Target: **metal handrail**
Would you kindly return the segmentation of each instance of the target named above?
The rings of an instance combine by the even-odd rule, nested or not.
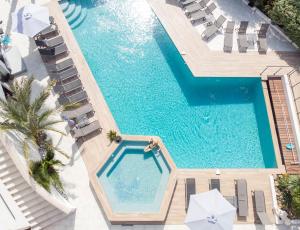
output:
[[[281,69],[279,70],[275,71],[273,75],[274,75],[282,69],[281,68],[291,68],[293,67],[286,65],[287,66],[282,65],[284,66],[279,66],[273,65],[275,66],[271,65],[273,66],[266,66],[264,70],[260,73],[260,76],[262,76],[262,75],[267,69],[272,68],[280,68]]]

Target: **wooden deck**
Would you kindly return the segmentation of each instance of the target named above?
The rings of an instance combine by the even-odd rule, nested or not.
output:
[[[276,127],[279,139],[280,148],[282,156],[287,172],[293,174],[295,173],[300,174],[300,165],[295,163],[300,161],[300,159],[298,159],[296,149],[290,150],[286,149],[286,145],[290,143],[295,144],[293,132],[287,104],[282,81],[280,77],[276,78],[273,77],[268,80],[268,85],[270,93],[272,104],[274,115]]]

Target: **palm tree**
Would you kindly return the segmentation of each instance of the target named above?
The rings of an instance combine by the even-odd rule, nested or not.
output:
[[[44,108],[47,99],[49,98],[51,90],[55,82],[52,81],[34,100],[31,100],[31,96],[32,84],[34,79],[32,77],[28,79],[22,79],[20,82],[16,81],[11,85],[11,90],[13,95],[5,100],[0,99],[0,117],[2,118],[2,122],[0,122],[0,130],[5,131],[14,131],[22,134],[22,146],[25,158],[29,160],[29,145],[32,144],[40,150],[40,148],[44,148],[45,142],[47,138],[47,131],[52,131],[64,135],[66,134],[52,126],[56,124],[62,122],[62,120],[54,119],[50,118],[58,112],[66,109],[66,107],[61,107],[53,109]],[[62,154],[67,157],[67,154]]]
[[[64,190],[63,185],[60,179],[58,168],[64,164],[61,161],[54,159],[54,153],[53,149],[50,144],[50,146],[46,147],[46,155],[42,160],[38,161],[30,161],[29,166],[31,175],[38,184],[39,184],[49,192],[51,192],[51,187],[53,187],[60,193],[64,193]]]

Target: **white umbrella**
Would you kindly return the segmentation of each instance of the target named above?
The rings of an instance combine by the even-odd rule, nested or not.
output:
[[[50,23],[49,18],[49,11],[47,7],[43,7],[36,4],[29,4],[12,13],[12,31],[24,34],[28,36],[33,37],[46,28],[49,27]]]
[[[233,223],[235,219],[236,212],[236,208],[231,205],[219,192],[219,191],[215,189],[210,191],[194,195],[191,195],[189,205],[188,212],[185,220],[185,224],[192,230],[232,230],[233,226]]]

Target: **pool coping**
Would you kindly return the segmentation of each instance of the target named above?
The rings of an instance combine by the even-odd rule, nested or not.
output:
[[[168,151],[160,138],[156,136],[125,135],[122,135],[122,141],[119,143],[113,142],[110,146],[104,153],[104,159],[97,167],[90,176],[90,181],[96,194],[98,199],[101,203],[104,211],[107,217],[112,224],[136,224],[155,223],[159,224],[164,222],[166,218],[173,194],[175,189],[176,183],[176,176],[177,170],[176,166],[171,157]],[[97,174],[105,165],[113,153],[123,141],[144,141],[148,142],[152,138],[157,140],[158,144],[165,159],[170,168],[170,172],[168,180],[167,187],[165,191],[161,202],[160,211],[156,213],[115,213],[112,209],[107,198],[106,193],[103,187],[99,181]]]

